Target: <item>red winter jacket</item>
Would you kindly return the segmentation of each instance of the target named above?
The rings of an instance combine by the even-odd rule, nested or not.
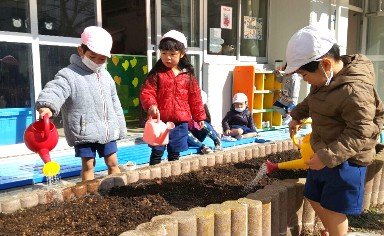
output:
[[[207,119],[202,101],[200,89],[199,85],[195,77],[187,71],[183,71],[176,76],[170,68],[169,70],[156,72],[156,75],[148,75],[146,80],[143,85],[140,96],[140,101],[144,110],[147,112],[151,105],[156,105],[160,112],[160,119],[165,122],[170,121],[175,123],[188,122],[192,119],[198,122]]]

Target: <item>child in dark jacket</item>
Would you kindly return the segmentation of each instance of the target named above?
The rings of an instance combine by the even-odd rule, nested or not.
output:
[[[220,139],[210,123],[211,122],[211,118],[209,110],[207,104],[207,95],[202,89],[201,91],[201,95],[204,106],[206,117],[205,122],[204,120],[205,126],[202,128],[196,127],[196,122],[192,120],[190,122],[188,136],[188,144],[191,146],[199,147],[202,153],[204,154],[208,154],[213,152],[210,147],[209,147],[202,143],[208,135],[214,142],[215,146],[215,150],[221,150],[222,148]]]
[[[223,134],[227,136],[235,137],[236,139],[249,138],[258,136],[254,122],[252,114],[249,109],[247,105],[247,96],[243,93],[236,93],[233,98],[233,103],[230,111],[226,115],[222,121]]]
[[[171,30],[165,34],[160,41],[159,47],[160,51],[160,58],[148,75],[146,80],[143,85],[140,96],[140,101],[144,110],[147,111],[149,116],[155,117],[160,113],[162,122],[166,122],[170,121],[176,124],[169,134],[169,144],[165,146],[151,146],[152,150],[150,158],[150,165],[154,165],[160,163],[166,147],[168,154],[168,161],[178,160],[181,152],[188,149],[188,145],[187,141],[188,135],[188,123],[191,119],[195,120],[200,128],[204,128],[204,121],[206,117],[200,94],[200,88],[194,74],[194,70],[186,54],[187,44],[186,37],[182,33],[175,30]]]

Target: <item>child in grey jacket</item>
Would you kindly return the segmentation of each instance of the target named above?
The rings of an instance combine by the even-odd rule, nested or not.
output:
[[[276,78],[278,82],[282,83],[282,88],[278,98],[277,98],[272,107],[282,115],[282,125],[288,125],[292,119],[290,115],[290,111],[297,105],[299,96],[300,90],[301,75],[294,73],[290,74],[286,74],[280,71],[275,71]],[[282,68],[285,69],[286,65]]]
[[[40,118],[47,114],[49,117],[58,115],[61,109],[62,114],[64,131],[67,142],[69,146],[74,146],[75,150],[75,157],[82,157],[82,169],[81,176],[83,181],[94,179],[94,170],[96,151],[98,152],[99,157],[104,157],[105,162],[108,167],[108,174],[120,173],[116,152],[117,148],[116,140],[126,137],[127,131],[124,115],[119,99],[117,95],[115,83],[108,71],[105,68],[106,59],[111,56],[110,52],[112,45],[112,37],[107,31],[100,27],[90,26],[85,29],[81,36],[81,45],[77,49],[79,55],[73,55],[69,58],[71,64],[57,73],[54,79],[47,83],[41,92],[36,102],[36,109],[39,113]]]

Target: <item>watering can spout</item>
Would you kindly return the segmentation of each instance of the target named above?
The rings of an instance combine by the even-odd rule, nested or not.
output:
[[[170,130],[174,128],[175,126],[176,125],[172,122],[167,122],[166,125],[166,129],[162,132],[160,136],[159,135],[158,143],[164,143],[164,140],[168,137]]]
[[[278,165],[269,161],[269,160],[266,161],[267,169],[267,170],[269,174],[273,172],[274,170],[278,169]]]
[[[51,160],[49,152],[49,149],[45,148],[41,148],[43,149],[39,149],[38,152],[39,156],[40,156],[44,163],[50,162]]]
[[[292,133],[291,137],[294,144],[297,146],[300,151],[301,158],[299,159],[284,162],[280,163],[274,164],[268,161],[266,162],[268,173],[270,173],[277,169],[308,169],[308,165],[304,163],[307,162],[311,158],[314,153],[311,146],[310,141],[310,137],[311,133],[305,135],[300,146],[296,138]],[[304,123],[310,123],[308,121]]]

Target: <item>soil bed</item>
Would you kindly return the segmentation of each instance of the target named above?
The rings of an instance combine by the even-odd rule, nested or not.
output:
[[[112,189],[108,195],[94,194],[70,201],[37,206],[29,209],[19,211],[12,214],[0,214],[0,235],[48,235],[52,236],[59,235],[118,235],[125,231],[136,228],[139,224],[150,221],[155,215],[168,214],[180,210],[188,210],[194,207],[207,205],[241,198],[279,179],[291,179],[305,177],[307,171],[289,171],[279,170],[265,177],[253,188],[245,190],[244,186],[250,183],[256,175],[261,165],[268,159],[275,163],[295,159],[300,155],[297,151],[289,151],[281,153],[270,155],[265,158],[257,158],[240,163],[220,165],[213,167],[207,167],[195,172],[172,177],[147,181],[141,181],[131,185]],[[376,227],[384,228],[384,222]]]

